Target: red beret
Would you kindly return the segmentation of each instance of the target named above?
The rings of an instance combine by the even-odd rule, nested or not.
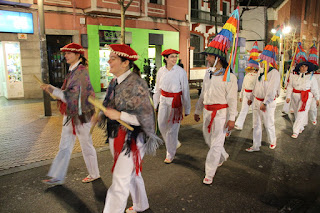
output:
[[[136,61],[139,57],[137,53],[129,46],[125,44],[112,44],[108,45],[105,45],[105,47],[109,49],[112,52],[121,57],[123,57],[127,59],[132,61]]]
[[[75,43],[71,43],[64,46],[65,47],[60,48],[60,51],[65,52],[70,52],[84,54],[85,50],[80,44]]]
[[[168,49],[164,50],[161,54],[163,56],[169,55],[172,54],[180,54],[180,52],[176,50],[172,49]]]

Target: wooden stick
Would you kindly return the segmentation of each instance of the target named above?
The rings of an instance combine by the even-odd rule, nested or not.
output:
[[[97,100],[95,100],[95,98],[91,96],[89,96],[88,99],[88,101],[96,107],[104,112],[108,110],[107,109],[105,106],[104,107],[102,103]],[[118,119],[117,122],[118,122],[125,127],[131,131],[132,131],[135,129],[123,121]]]
[[[35,80],[40,84],[40,86],[45,84],[35,75],[32,76],[36,79]],[[49,94],[53,99],[57,99],[57,97],[56,97],[50,93]]]

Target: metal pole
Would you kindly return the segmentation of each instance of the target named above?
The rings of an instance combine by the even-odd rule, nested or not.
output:
[[[42,81],[47,84],[49,83],[48,61],[47,51],[46,40],[45,28],[44,11],[43,0],[38,0],[38,13],[39,31],[40,45],[41,65]],[[45,116],[50,116],[52,115],[50,97],[45,91],[44,93],[43,91]]]

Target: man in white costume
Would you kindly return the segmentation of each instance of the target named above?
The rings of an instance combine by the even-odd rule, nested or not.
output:
[[[240,102],[242,102],[242,105],[241,110],[239,114],[235,123],[235,129],[239,130],[243,130],[243,125],[245,121],[250,106],[248,105],[248,101],[252,93],[252,91],[256,82],[257,72],[259,70],[259,66],[258,62],[254,61],[251,59],[246,70],[247,71],[243,81],[242,88],[239,95],[240,95]]]
[[[248,152],[259,151],[260,149],[262,137],[262,121],[267,133],[269,144],[270,142],[269,148],[273,150],[276,146],[276,138],[274,121],[274,117],[276,105],[276,98],[280,82],[280,75],[278,71],[274,67],[270,67],[267,74],[267,80],[264,79],[264,73],[263,69],[265,65],[264,63],[260,63],[261,68],[259,71],[255,86],[249,101],[248,102],[249,105],[253,104],[253,146],[245,150]]]
[[[297,138],[299,134],[303,131],[308,119],[308,111],[311,105],[313,97],[316,101],[316,106],[320,105],[319,104],[319,93],[317,80],[310,73],[313,69],[313,64],[309,62],[302,62],[297,65],[296,70],[297,75],[294,75],[289,83],[287,91],[287,96],[286,101],[287,103],[291,101],[293,105],[297,106],[295,109],[295,121],[293,127],[293,131],[292,138]]]
[[[317,48],[315,44],[315,42],[310,49],[308,59],[309,63],[310,61],[314,66],[314,76],[313,76],[317,81],[319,89],[319,94],[320,92],[320,73],[318,61],[319,60]],[[310,119],[313,125],[316,125],[317,123],[317,109],[316,100],[313,98],[310,109]]]
[[[310,119],[313,125],[316,125],[317,123],[317,111],[318,111],[315,98],[313,98],[311,104],[310,111],[309,109],[310,114],[309,112]],[[314,72],[313,78],[315,78],[318,84],[319,94],[320,92],[320,70],[316,70],[318,71]]]
[[[164,139],[167,151],[165,160],[163,161],[169,165],[173,160],[175,156],[177,148],[181,145],[178,139],[178,135],[181,121],[183,117],[183,107],[185,116],[189,116],[191,108],[189,88],[188,80],[186,71],[181,67],[177,63],[177,55],[181,52],[171,49],[166,49],[161,54],[164,58],[165,66],[161,67],[157,73],[155,88],[155,93],[153,97],[154,105],[155,109],[157,110],[159,104],[158,115],[158,121],[159,129],[163,138]]]
[[[203,180],[204,184],[208,185],[212,184],[218,165],[221,166],[223,162],[227,160],[229,156],[224,147],[226,133],[232,130],[235,124],[235,118],[237,114],[237,79],[235,75],[229,72],[228,67],[227,59],[226,59],[232,38],[236,33],[236,26],[234,20],[239,16],[238,7],[232,14],[223,28],[211,42],[202,54],[205,54],[208,65],[203,81],[203,87],[195,109],[194,120],[198,122],[200,119],[200,114],[203,110],[203,134],[205,141],[209,147],[205,164],[205,176]]]

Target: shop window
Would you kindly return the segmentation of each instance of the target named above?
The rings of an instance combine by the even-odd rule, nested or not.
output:
[[[200,53],[204,50],[203,45],[203,37],[200,36],[195,34],[191,34],[190,39],[190,44],[193,48],[194,46],[193,59],[193,66],[196,67],[201,67],[205,66],[205,56]]]

